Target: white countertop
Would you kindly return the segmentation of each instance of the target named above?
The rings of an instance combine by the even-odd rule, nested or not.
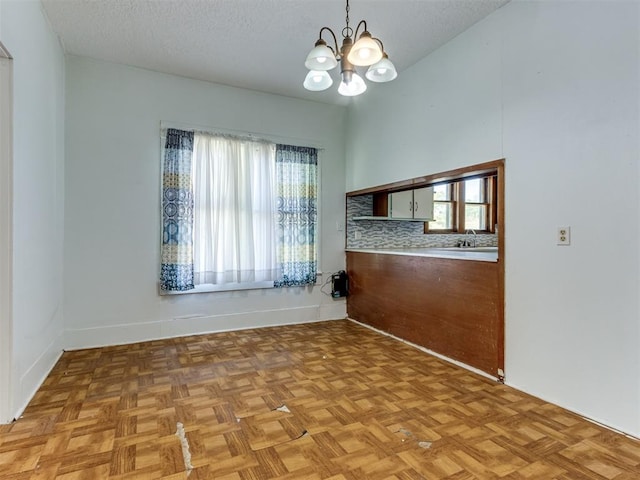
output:
[[[346,252],[371,253],[431,257],[451,259],[468,260],[494,262],[498,261],[498,247],[470,247],[466,248],[448,247],[444,248],[440,247],[407,247],[405,248],[346,248]]]

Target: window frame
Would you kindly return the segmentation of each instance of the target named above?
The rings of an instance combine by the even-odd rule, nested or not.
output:
[[[452,229],[438,229],[430,228],[429,222],[425,222],[424,234],[466,233],[467,228],[465,224],[466,205],[484,205],[487,207],[485,213],[485,229],[473,229],[477,233],[495,233],[498,215],[497,194],[497,176],[495,172],[487,174],[474,175],[468,177],[455,179],[444,182],[440,182],[437,184],[450,184],[453,208]],[[479,179],[483,180],[482,187],[484,202],[465,202],[465,181]],[[434,205],[438,202],[434,200]]]
[[[433,186],[444,185],[449,185],[449,200],[433,200],[434,208],[436,204],[451,204],[451,228],[446,229],[437,229],[431,228],[432,233],[436,232],[441,233],[455,233],[459,215],[458,200],[458,182],[442,182]],[[428,224],[425,224],[425,232],[426,234]]]

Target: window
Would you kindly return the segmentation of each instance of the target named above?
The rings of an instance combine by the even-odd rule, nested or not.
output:
[[[487,194],[486,178],[467,180],[462,182],[464,194],[464,229],[487,230],[487,221],[488,203],[486,202]]]
[[[469,228],[478,231],[493,232],[497,216],[496,186],[497,177],[493,175],[434,185],[434,221],[428,223],[428,232],[435,233],[448,233],[463,232]]]
[[[193,246],[194,285],[209,284],[215,285],[253,283],[275,280],[277,266],[276,251],[275,144],[230,137],[195,133],[194,137],[192,175],[194,201]]]
[[[429,230],[452,230],[454,227],[454,221],[455,217],[454,213],[455,209],[454,193],[455,185],[450,183],[433,186],[434,196],[434,222],[429,222]]]
[[[223,135],[168,129],[166,139],[163,164],[163,221],[161,291],[225,290],[262,287],[306,285],[315,283],[317,271],[316,245],[317,149],[279,144],[266,141]]]

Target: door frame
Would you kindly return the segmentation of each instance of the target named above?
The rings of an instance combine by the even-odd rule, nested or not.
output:
[[[0,423],[11,423],[14,413],[12,408],[13,390],[15,384],[12,377],[13,349],[13,59],[0,41],[0,385],[4,386],[0,390]]]

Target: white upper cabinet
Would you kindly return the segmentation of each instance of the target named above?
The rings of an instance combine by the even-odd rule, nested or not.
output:
[[[392,193],[390,196],[389,215],[392,218],[413,218],[414,202],[413,190],[405,191]]]
[[[414,218],[433,219],[433,187],[420,188],[422,189],[413,190],[414,206]]]
[[[420,189],[397,192],[390,194],[389,211],[389,217],[393,218],[429,220],[433,219],[433,187],[426,187]]]

